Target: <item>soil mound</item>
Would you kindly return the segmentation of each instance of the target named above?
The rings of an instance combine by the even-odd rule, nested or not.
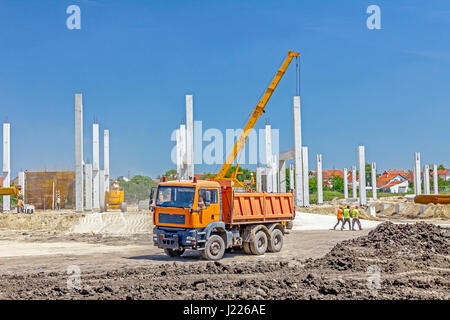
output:
[[[327,254],[324,257],[311,262],[309,267],[326,267],[338,270],[343,270],[364,271],[370,266],[376,265],[378,267],[387,272],[401,272],[413,269],[426,269],[431,267],[442,268],[450,268],[450,263],[448,256],[450,253],[450,230],[437,226],[423,222],[412,224],[394,224],[391,222],[384,222],[378,226],[367,235],[350,240],[344,241],[338,244]]]

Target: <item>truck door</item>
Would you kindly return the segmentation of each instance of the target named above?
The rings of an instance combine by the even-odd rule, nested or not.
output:
[[[198,192],[199,192],[198,197],[199,201],[198,202],[199,208],[202,208],[201,212],[202,218],[201,220],[203,225],[206,226],[209,222],[214,221],[220,221],[220,205],[218,188],[200,188]]]

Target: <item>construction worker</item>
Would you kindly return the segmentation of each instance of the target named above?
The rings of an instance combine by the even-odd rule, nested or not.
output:
[[[344,206],[340,205],[338,210],[337,211],[337,222],[333,229],[334,231],[339,224],[340,223],[344,224],[343,217],[343,207]]]
[[[352,230],[350,218],[350,206],[346,206],[348,207],[343,210],[343,216],[344,222],[343,222],[341,230],[344,230],[345,225],[348,221],[349,229],[350,230]]]
[[[60,196],[56,197],[56,200],[57,210],[60,210],[60,197],[58,197]]]
[[[199,208],[203,208],[205,207],[205,203],[202,196],[199,196],[198,203]]]
[[[358,224],[359,228],[359,230],[362,230],[361,224],[359,218],[359,207],[357,206],[352,210],[352,214],[351,215],[353,220],[352,221],[352,230],[355,230],[355,221]]]
[[[17,213],[22,213],[24,212],[23,207],[23,199],[19,198],[18,200],[17,207]]]

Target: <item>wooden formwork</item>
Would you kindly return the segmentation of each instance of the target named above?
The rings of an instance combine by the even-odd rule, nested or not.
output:
[[[56,208],[56,200],[54,201],[54,196],[59,193],[61,201],[60,202],[61,208],[74,208],[74,196],[75,172],[71,171],[59,171],[57,172],[25,172],[25,179],[26,183],[25,190],[25,200],[27,204],[32,204],[38,209],[52,209],[54,204]]]

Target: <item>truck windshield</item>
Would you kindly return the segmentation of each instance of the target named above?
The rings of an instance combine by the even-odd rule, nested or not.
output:
[[[156,199],[156,206],[165,207],[171,207],[188,208],[192,207],[194,199],[195,191],[195,187],[170,186],[159,186]]]

